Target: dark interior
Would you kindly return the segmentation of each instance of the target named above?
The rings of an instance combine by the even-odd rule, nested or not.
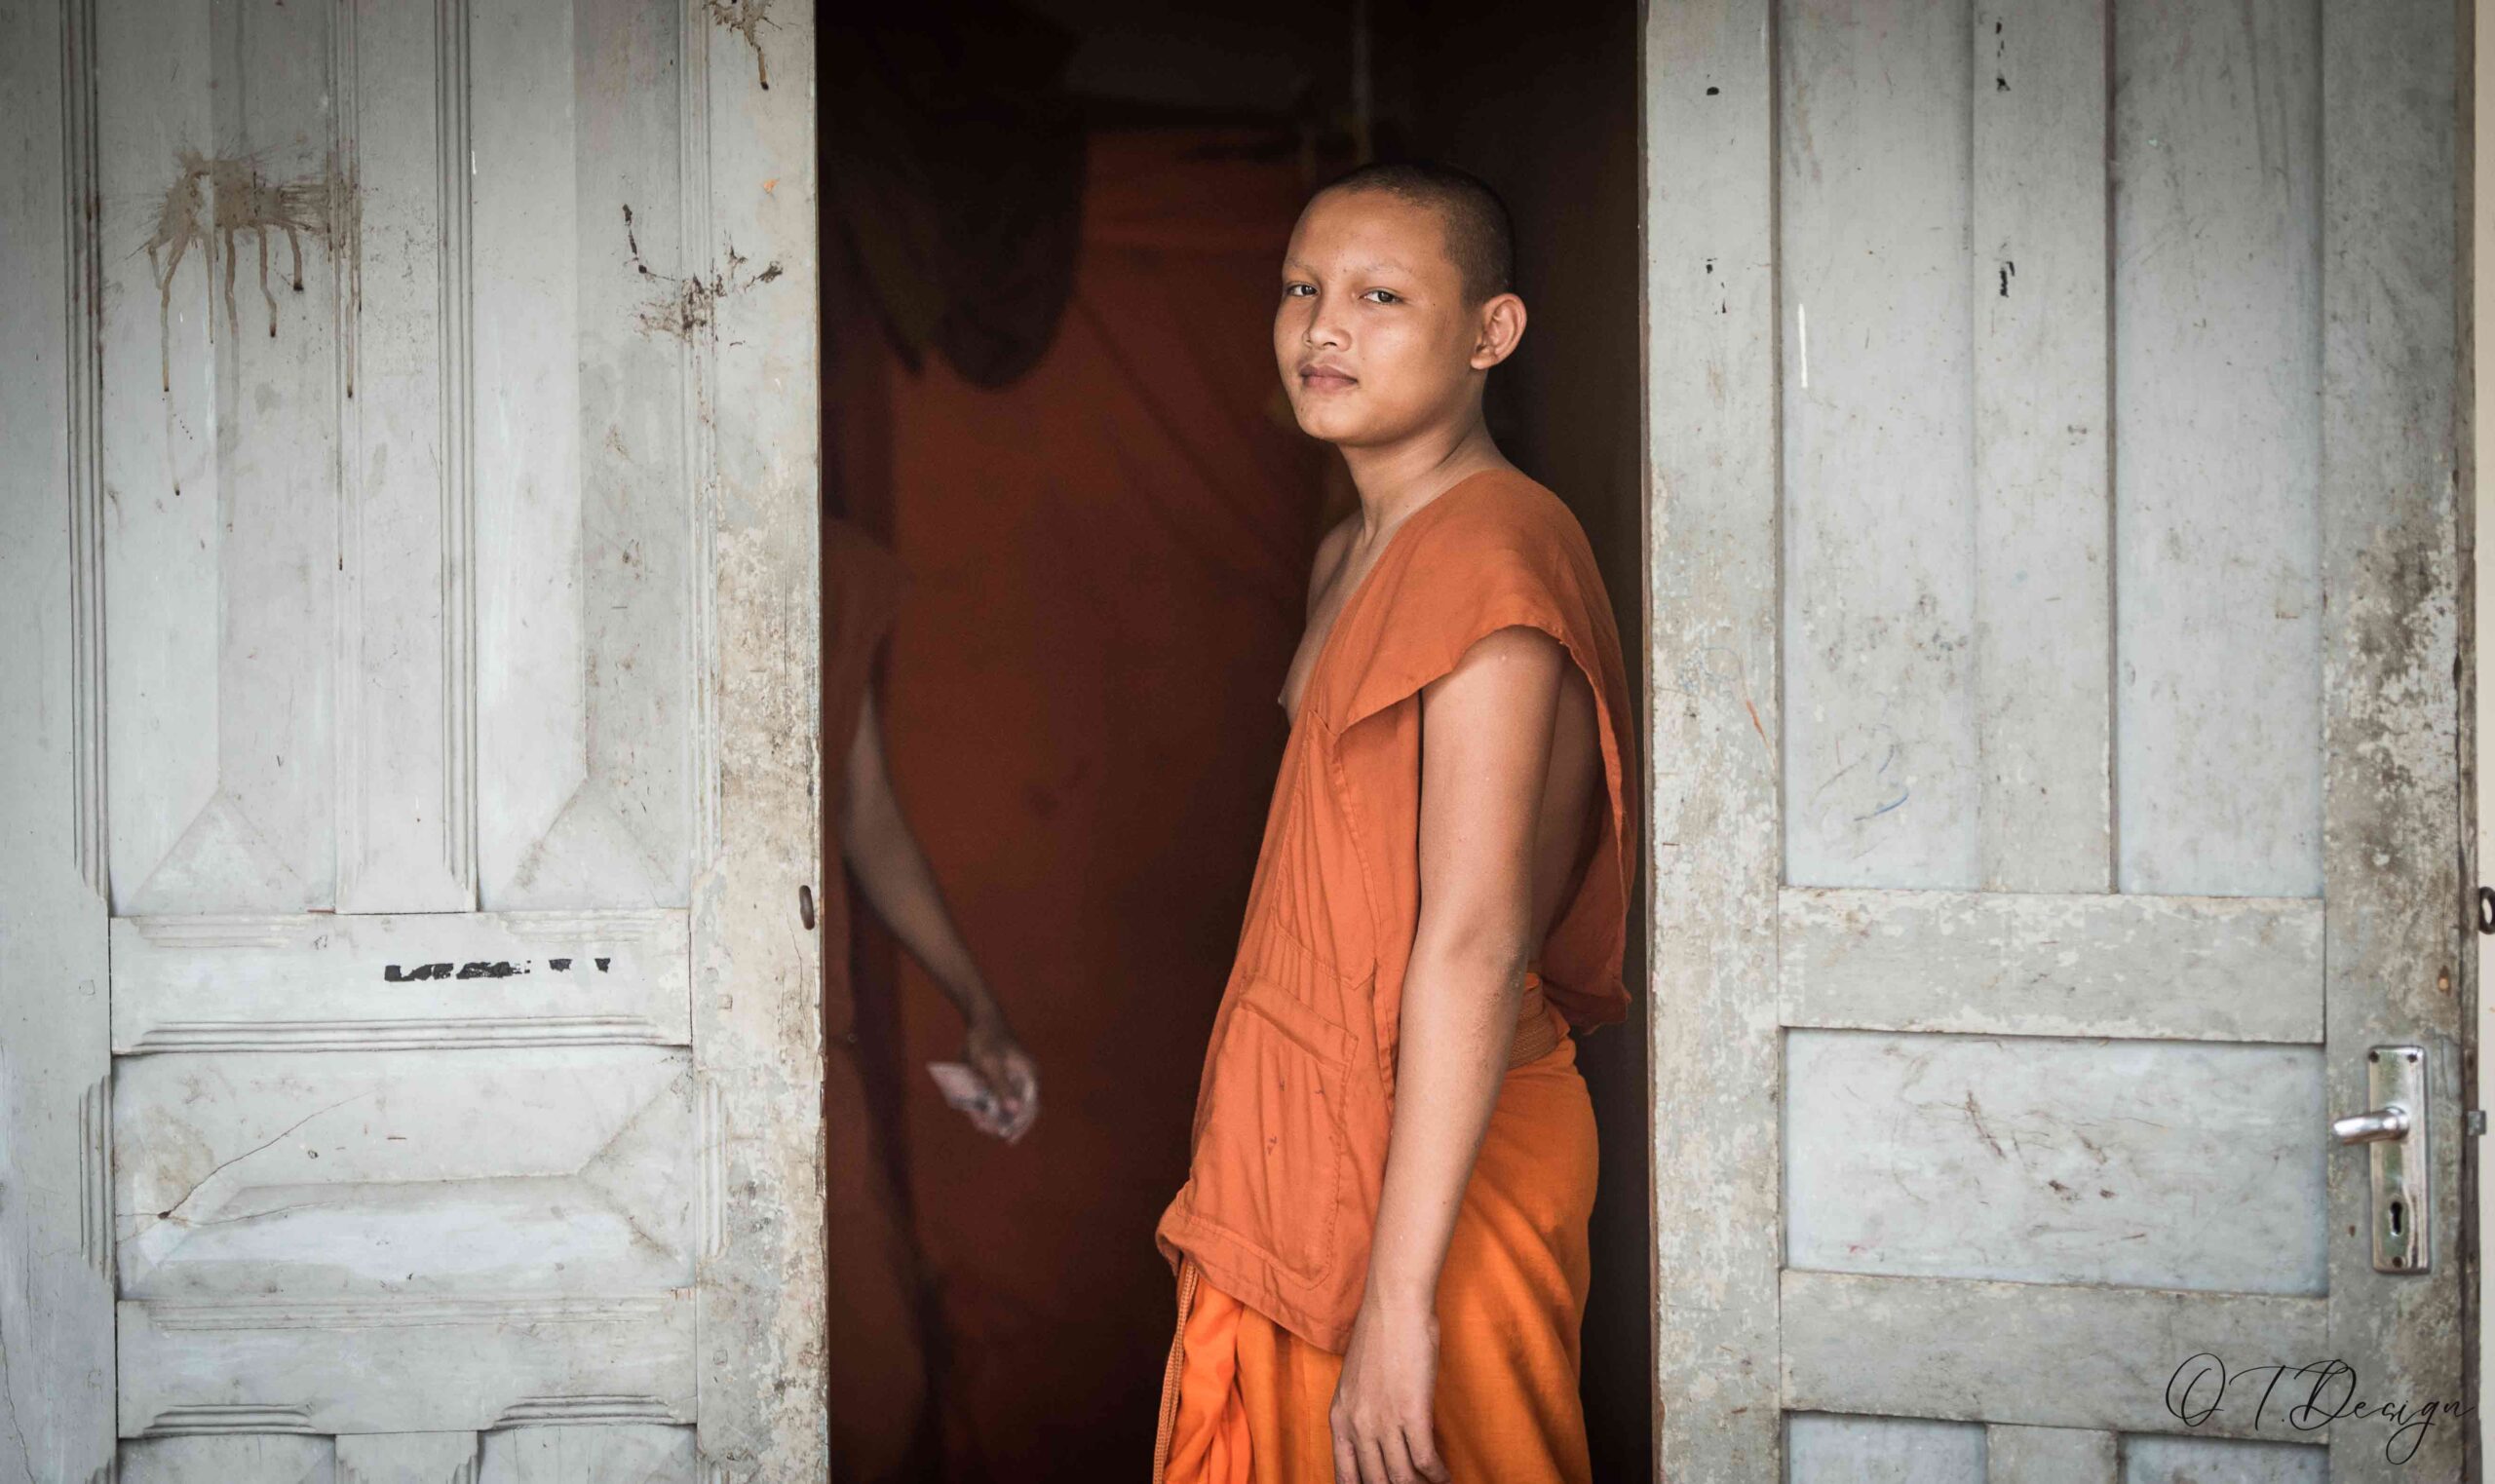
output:
[[[898,1194],[909,1289],[877,1312],[834,1310],[832,1382],[861,1413],[910,1419],[908,1447],[836,1477],[1087,1482],[1145,1465],[1173,1309],[1151,1225],[1183,1177],[1196,1078],[1236,933],[1286,723],[1274,697],[1296,637],[1315,541],[1354,501],[1338,458],[1290,427],[1267,339],[1278,254],[1305,193],[1362,158],[1431,157],[1467,167],[1503,191],[1516,214],[1527,340],[1492,378],[1487,416],[1506,455],[1571,504],[1592,538],[1615,604],[1633,687],[1644,687],[1635,7],[1549,0],[1519,28],[1511,6],[1292,3],[1003,0],[925,6],[906,16],[822,18],[825,508],[894,550],[911,575],[874,682],[898,787],[965,934],[1045,1079],[1039,1124],[1010,1149],[966,1129],[917,1065],[958,1050],[959,1016],[859,905],[853,951],[825,990],[864,1083],[872,1156]],[[1650,1476],[1652,1283],[1643,912],[1630,932],[1631,1019],[1581,1044],[1603,1144],[1582,1383],[1597,1479]]]

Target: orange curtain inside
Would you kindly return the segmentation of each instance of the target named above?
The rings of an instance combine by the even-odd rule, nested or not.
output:
[[[961,1020],[939,990],[862,920],[860,1015],[892,1006],[890,1118],[927,1291],[924,1338],[947,1480],[1090,1480],[1147,1468],[1171,1321],[1171,1279],[1150,1236],[1184,1174],[1190,1118],[1207,1037],[1229,965],[1286,726],[1275,697],[1302,625],[1308,570],[1326,501],[1325,452],[1293,427],[1269,346],[1280,259],[1306,186],[1294,160],[1249,158],[1216,131],[1101,132],[1092,136],[1076,290],[1047,354],[1032,373],[1001,392],[971,387],[935,358],[914,374],[889,354],[835,373],[850,392],[834,427],[850,515],[892,545],[912,577],[890,640],[882,695],[897,787],[972,947],[1043,1074],[1042,1117],[1018,1146],[990,1141],[942,1105],[921,1064],[958,1053]]]

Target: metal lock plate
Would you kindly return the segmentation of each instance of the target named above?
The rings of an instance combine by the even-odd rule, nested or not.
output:
[[[2426,1273],[2431,1265],[2429,1196],[2432,1176],[2428,1125],[2428,1066],[2423,1046],[2379,1045],[2369,1050],[2367,1067],[2370,1110],[2333,1122],[2333,1134],[2340,1144],[2362,1144],[2369,1152],[2373,1266],[2377,1272],[2407,1275]]]

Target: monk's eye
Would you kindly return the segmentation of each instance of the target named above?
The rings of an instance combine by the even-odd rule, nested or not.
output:
[[[1401,297],[1391,290],[1376,288],[1368,291],[1362,296],[1382,304],[1401,302]]]
[[[1310,295],[1316,291],[1313,285],[1298,283],[1285,285],[1284,292],[1286,297],[1302,297]]]

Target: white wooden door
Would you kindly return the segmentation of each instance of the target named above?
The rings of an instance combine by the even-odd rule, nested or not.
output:
[[[0,9],[0,208],[9,268],[0,320],[12,365],[0,410],[0,1478],[165,1484],[453,1480],[690,1484],[823,1476],[816,953],[816,222],[810,16],[714,0],[36,0]]]
[[[2462,1098],[2466,1017],[2461,586],[2460,9],[2444,0],[1692,0],[1649,8],[1646,63],[1651,408],[1660,1465],[1674,1481],[2089,1481],[2459,1479],[2466,1423],[2431,1409],[2463,1404]],[[2426,1270],[2375,1271],[2367,1149],[2335,1146],[2330,1121],[2368,1108],[2368,1054],[2398,1045],[2423,1048]]]

